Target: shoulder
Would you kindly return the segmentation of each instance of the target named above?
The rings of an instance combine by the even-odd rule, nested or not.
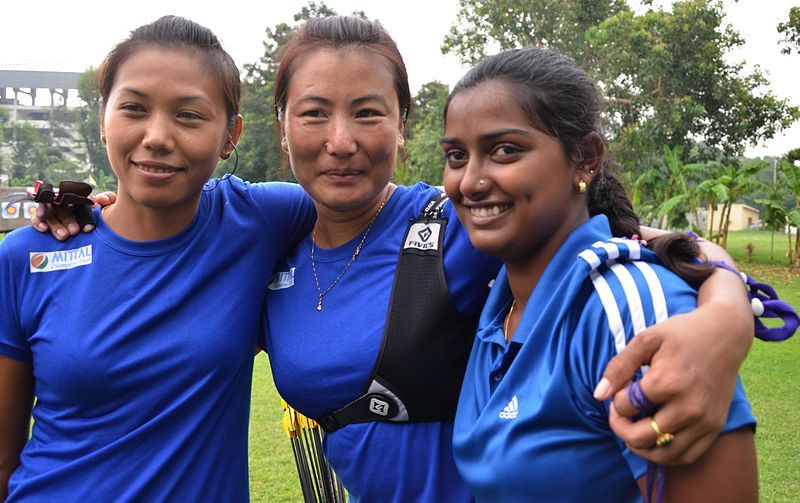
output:
[[[310,203],[310,199],[299,184],[284,182],[266,182],[252,183],[241,179],[235,176],[231,176],[221,179],[210,180],[206,185],[204,193],[211,197],[235,198],[236,197],[245,198],[253,202],[266,205],[283,203],[287,202],[301,204],[306,202]]]
[[[436,187],[431,186],[423,182],[419,182],[409,186],[399,185],[393,196],[397,198],[397,206],[410,214],[417,217],[424,208],[426,204],[439,195],[443,195],[443,191]]]
[[[36,267],[40,263],[52,262],[53,258],[73,257],[91,255],[93,246],[98,240],[97,232],[82,233],[65,241],[58,241],[48,233],[41,233],[30,227],[24,227],[9,233],[0,243],[0,260],[3,268],[10,268],[14,270],[27,270],[31,267]]]
[[[36,231],[32,226],[26,226],[15,230],[7,234],[4,239],[0,242],[0,249],[4,255],[13,255],[37,251],[41,248],[45,251],[69,248],[84,240],[92,234],[83,234],[65,241],[58,241],[48,233],[43,233]]]
[[[636,241],[614,238],[595,243],[578,254],[578,260],[588,264],[588,279],[594,291],[588,301],[601,308],[616,339],[623,337],[629,338],[653,324],[663,321],[670,316],[695,309],[697,293],[682,279],[659,263],[655,254],[643,248]]]

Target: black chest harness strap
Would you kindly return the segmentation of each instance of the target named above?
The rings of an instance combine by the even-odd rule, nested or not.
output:
[[[448,197],[440,193],[430,200],[416,219],[411,219],[405,235],[399,257],[381,346],[371,376],[361,396],[341,409],[315,419],[327,433],[349,424],[374,421],[413,422],[451,420],[454,416],[459,392],[473,338],[477,320],[464,317],[457,309],[446,282],[443,263],[445,229],[448,219],[441,214]]]

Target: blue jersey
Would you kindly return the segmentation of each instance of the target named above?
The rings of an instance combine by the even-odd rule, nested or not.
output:
[[[397,262],[409,220],[417,217],[436,190],[423,183],[410,187],[398,187],[375,222],[356,261],[324,298],[323,311],[316,311],[318,295],[311,265],[311,241],[308,237],[292,252],[278,270],[268,295],[266,348],[269,354],[276,386],[283,397],[303,414],[314,418],[339,409],[361,395],[368,381],[380,348]],[[410,502],[470,501],[471,497],[456,472],[452,456],[452,421],[391,424],[384,422],[355,423],[325,435],[324,449],[328,459],[350,494],[351,501]],[[444,271],[451,293],[460,312],[476,319],[488,292],[487,284],[497,273],[500,264],[475,251],[448,203],[444,213],[450,219],[445,229],[444,250]],[[324,291],[346,267],[361,236],[335,249],[315,249],[315,263],[320,286]],[[475,334],[466,333],[462,344],[470,346]]]
[[[234,177],[202,195],[195,219],[182,233],[159,241],[131,242],[112,232],[99,214],[96,230],[61,243],[28,227],[9,234],[0,246],[0,354],[33,363],[36,399],[32,435],[21,454],[21,464],[9,481],[9,501],[245,501],[249,500],[247,453],[249,411],[253,357],[258,340],[262,304],[272,269],[291,244],[307,233],[314,219],[313,206],[299,186],[288,184],[248,184]]]
[[[608,361],[638,332],[675,314],[691,311],[696,306],[696,293],[676,275],[655,262],[655,256],[631,240],[612,240],[606,216],[596,216],[573,232],[550,262],[533,291],[512,340],[506,344],[502,326],[512,300],[505,270],[501,271],[485,307],[464,380],[455,423],[454,444],[457,467],[478,501],[641,501],[636,479],[645,474],[646,461],[630,452],[608,426],[609,403],[597,402],[592,395]],[[756,422],[739,382],[724,432]]]

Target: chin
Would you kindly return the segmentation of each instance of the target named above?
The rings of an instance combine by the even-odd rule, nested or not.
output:
[[[508,242],[497,240],[498,236],[488,236],[483,233],[472,230],[469,234],[470,240],[475,248],[480,252],[486,255],[501,259],[505,254],[505,252],[508,248]]]

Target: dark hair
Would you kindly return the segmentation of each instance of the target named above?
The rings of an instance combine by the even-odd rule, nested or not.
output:
[[[412,101],[405,64],[395,42],[379,23],[354,16],[330,16],[311,19],[301,25],[281,51],[280,62],[275,81],[274,99],[275,127],[280,136],[280,123],[286,108],[288,87],[299,58],[318,49],[327,49],[342,50],[350,48],[369,50],[385,58],[392,66],[401,117],[404,122],[410,113]],[[343,79],[342,85],[347,85]]]
[[[484,82],[498,80],[510,85],[519,105],[533,126],[559,140],[568,158],[584,159],[586,139],[594,134],[604,139],[600,106],[595,85],[575,62],[553,51],[533,46],[505,51],[484,59],[475,66],[458,82],[449,96],[444,108],[445,120],[448,107],[454,97],[461,92],[475,87]],[[605,214],[608,218],[612,233],[616,236],[631,236],[639,233],[639,220],[620,180],[610,155],[605,148],[599,172],[590,185],[587,195],[587,204],[590,215]],[[696,284],[709,275],[714,267],[695,263],[699,250],[695,241],[681,234],[671,234],[652,241],[652,247],[664,264],[692,284]]]
[[[227,108],[228,124],[232,127],[238,114],[241,92],[240,74],[232,58],[223,48],[219,40],[211,30],[197,23],[178,16],[164,16],[151,23],[138,27],[130,33],[129,37],[115,46],[106,57],[97,72],[97,84],[104,108],[107,102],[119,68],[124,61],[139,50],[148,47],[157,47],[172,48],[195,51],[203,55],[212,71],[218,76]]]

